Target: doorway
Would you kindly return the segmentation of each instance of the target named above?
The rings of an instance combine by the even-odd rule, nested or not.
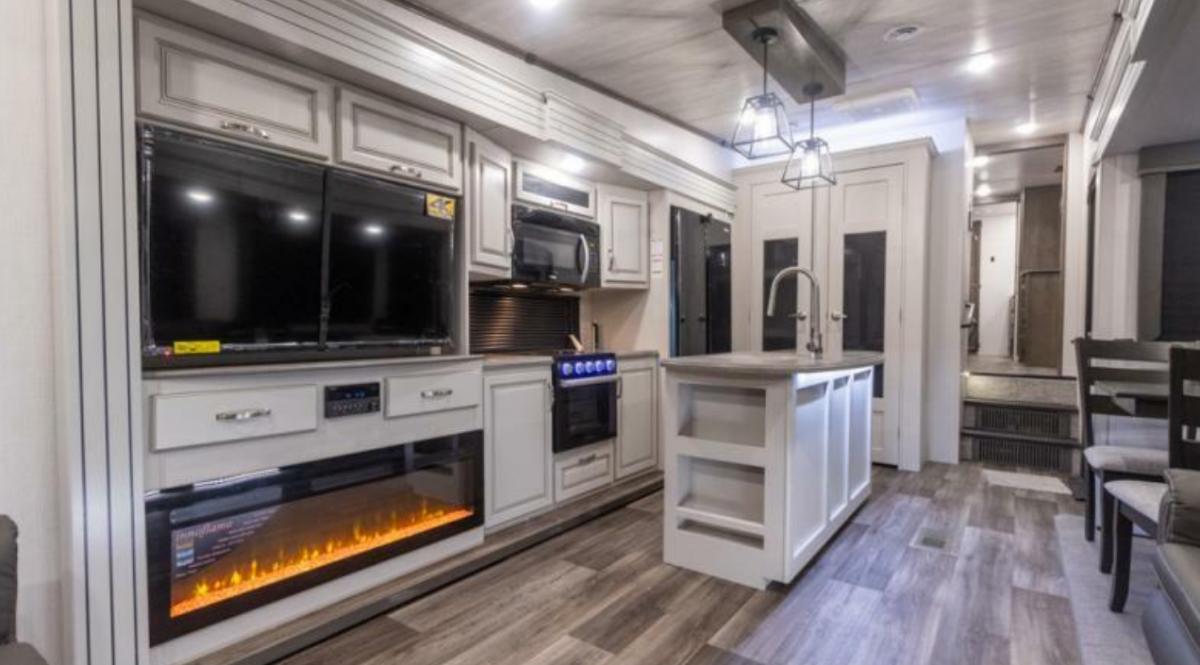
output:
[[[974,162],[974,193],[970,219],[971,239],[969,306],[973,312],[969,342],[968,370],[972,373],[1053,376],[1061,374],[1064,301],[1062,181],[1065,145],[1058,143],[1029,148],[981,147]]]

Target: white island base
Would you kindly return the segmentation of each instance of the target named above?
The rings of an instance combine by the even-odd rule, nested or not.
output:
[[[812,359],[789,352],[720,354],[665,360],[664,428],[665,472],[664,561],[671,564],[760,589],[773,581],[790,582],[836,533],[869,496],[871,473],[871,422],[874,366],[883,361],[880,354],[848,352],[837,358]]]

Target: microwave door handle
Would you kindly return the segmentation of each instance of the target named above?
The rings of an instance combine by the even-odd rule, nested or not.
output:
[[[590,263],[591,259],[587,244],[587,240],[585,235],[580,233],[578,237],[579,245],[583,253],[583,265],[580,280],[581,285],[586,284],[590,267]],[[578,249],[577,251],[577,259],[578,257]]]

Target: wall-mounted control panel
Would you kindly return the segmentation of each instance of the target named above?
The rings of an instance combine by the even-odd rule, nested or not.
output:
[[[366,414],[379,412],[381,408],[381,384],[377,382],[346,385],[326,386],[324,394],[324,414],[326,419]]]

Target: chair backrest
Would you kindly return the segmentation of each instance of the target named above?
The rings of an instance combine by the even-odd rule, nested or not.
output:
[[[15,628],[17,585],[17,528],[10,518],[0,514],[0,646],[16,641]]]
[[[1200,399],[1200,349],[1176,347],[1170,350],[1170,367],[1168,412],[1169,434],[1169,459],[1171,468],[1200,470]]]
[[[1103,340],[1076,338],[1075,342],[1077,361],[1081,445],[1087,447],[1094,443],[1092,416],[1097,415],[1130,416],[1110,396],[1095,394],[1093,388],[1097,382],[1144,383],[1160,383],[1166,385],[1169,379],[1168,367],[1171,344],[1160,342],[1142,342],[1131,340]]]

